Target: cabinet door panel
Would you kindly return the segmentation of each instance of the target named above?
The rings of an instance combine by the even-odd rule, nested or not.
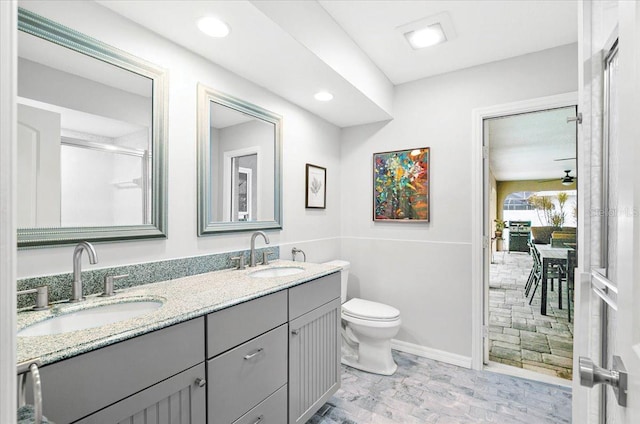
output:
[[[340,324],[340,312],[341,304],[338,298],[290,322],[289,341],[289,423],[304,423],[340,388],[340,353],[341,349]]]
[[[194,382],[199,378],[205,378],[205,367],[203,363],[196,366],[132,396],[76,422],[76,424],[199,424],[205,423],[206,410],[205,401],[205,387],[200,387]]]

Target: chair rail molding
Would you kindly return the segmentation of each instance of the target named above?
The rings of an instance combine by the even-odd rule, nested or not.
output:
[[[578,105],[578,91],[555,95],[473,109],[472,114],[471,159],[471,184],[472,200],[471,204],[472,232],[471,242],[472,246],[472,277],[471,281],[472,303],[472,368],[478,370],[484,369],[484,338],[483,329],[485,321],[488,321],[488,314],[485,310],[485,293],[488,289],[488,266],[484,262],[483,236],[490,236],[483,234],[483,227],[489,228],[489,217],[485,215],[484,206],[484,199],[485,193],[489,193],[489,187],[485,181],[483,173],[485,161],[490,158],[483,158],[483,120],[508,115],[517,114]]]

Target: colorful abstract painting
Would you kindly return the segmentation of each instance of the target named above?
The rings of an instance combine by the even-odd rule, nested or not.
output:
[[[429,171],[430,151],[429,147],[388,152],[375,153],[373,157],[374,167],[374,221],[429,221]]]

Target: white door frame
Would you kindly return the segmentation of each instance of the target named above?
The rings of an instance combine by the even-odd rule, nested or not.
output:
[[[16,225],[16,186],[16,138],[17,108],[16,104],[17,76],[17,0],[0,1],[0,94],[0,167],[0,341],[0,413],[0,422],[10,424],[16,423],[16,331],[16,240],[17,236]]]
[[[488,222],[489,217],[485,216],[483,204],[485,192],[489,190],[485,185],[483,173],[484,162],[483,157],[483,123],[485,119],[509,115],[578,105],[578,92],[571,92],[562,94],[497,105],[474,109],[472,113],[472,124],[471,153],[472,157],[471,176],[472,201],[471,205],[472,227],[472,259],[471,263],[472,287],[472,368],[478,370],[483,369],[484,350],[483,345],[483,327],[485,319],[484,296],[488,282],[485,274],[487,270],[483,263],[484,254],[483,243],[483,237],[488,236],[483,234],[483,229]],[[490,249],[490,245],[486,247]]]

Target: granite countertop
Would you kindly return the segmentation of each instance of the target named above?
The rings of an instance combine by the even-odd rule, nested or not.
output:
[[[114,297],[105,298],[94,295],[88,296],[86,301],[78,303],[61,302],[46,311],[21,310],[17,315],[18,330],[40,321],[59,315],[102,305],[140,300],[154,300],[163,302],[163,306],[158,309],[130,319],[98,327],[52,335],[40,336],[17,336],[17,363],[39,359],[45,365],[194,318],[256,298],[301,284],[314,279],[339,271],[339,268],[331,265],[295,262],[279,260],[268,265],[242,270],[225,270],[196,275],[167,281],[148,284],[118,291]],[[303,267],[304,271],[289,276],[262,278],[250,277],[250,273],[263,269],[292,266]]]

